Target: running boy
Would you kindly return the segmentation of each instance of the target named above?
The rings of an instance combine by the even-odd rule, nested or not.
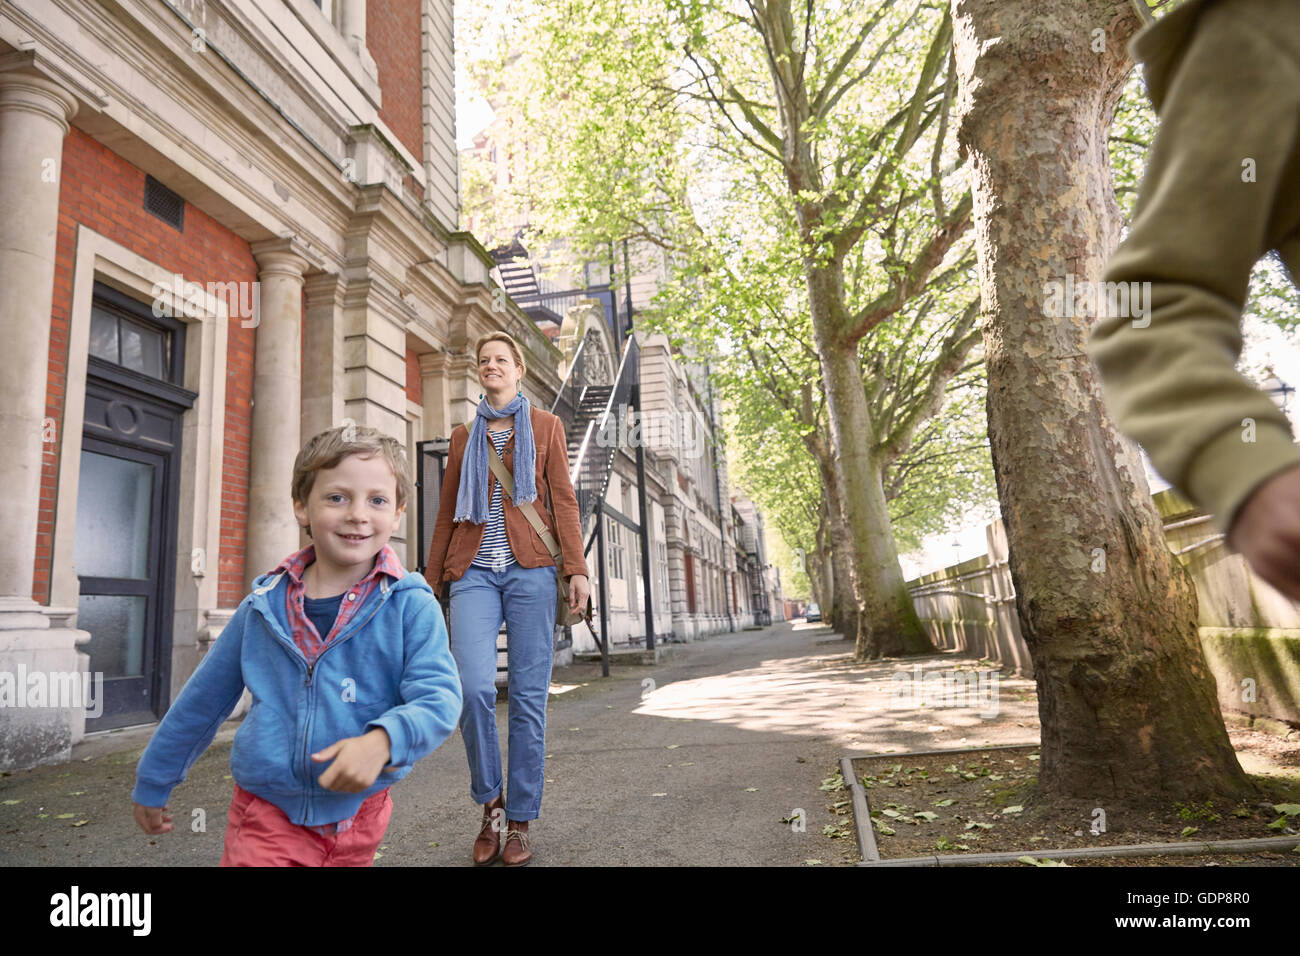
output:
[[[386,830],[392,806],[388,789],[453,733],[462,707],[461,685],[438,602],[421,574],[406,572],[387,542],[398,526],[410,491],[404,450],[397,441],[371,428],[349,425],[319,433],[297,454],[291,489],[295,517],[314,542],[255,580],[254,586],[168,711],[140,759],[133,796],[135,821],[149,834],[173,830],[166,802],[248,687],[253,703],[235,737],[229,764],[235,781],[221,865],[370,865]]]
[[[1300,278],[1300,3],[1291,0],[1189,0],[1135,36],[1131,50],[1145,65],[1148,91],[1160,120],[1128,234],[1106,267],[1105,281],[1151,283],[1150,314],[1142,321],[1110,316],[1096,325],[1087,350],[1102,373],[1106,401],[1120,429],[1141,443],[1162,475],[1215,518],[1215,525],[1260,577],[1294,599],[1300,599],[1300,454],[1283,411],[1234,369],[1242,344],[1240,324],[1252,267],[1268,250],[1276,250],[1294,282]]]

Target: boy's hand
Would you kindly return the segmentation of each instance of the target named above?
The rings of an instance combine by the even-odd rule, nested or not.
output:
[[[351,793],[361,792],[373,784],[391,756],[391,742],[386,731],[379,727],[361,736],[343,739],[310,756],[314,762],[334,761],[318,778],[319,785],[327,789]]]
[[[1300,467],[1293,467],[1271,477],[1256,488],[1238,510],[1228,533],[1227,542],[1229,547],[1243,556],[1257,575],[1293,600],[1300,600]]]
[[[160,808],[148,807],[134,802],[134,818],[137,823],[147,834],[154,835],[172,831],[173,829],[172,817],[166,806]]]

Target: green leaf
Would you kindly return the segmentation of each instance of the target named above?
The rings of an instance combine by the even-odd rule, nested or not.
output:
[[[882,814],[892,819],[896,819],[900,818],[904,815],[897,810],[889,809],[888,808],[881,811]]]
[[[946,798],[935,802],[932,805],[939,807],[946,807],[954,804],[955,800],[951,798]]]
[[[1023,805],[1014,805],[1003,808],[1002,813],[1005,814],[1017,814],[1023,812]]]
[[[1288,823],[1288,818],[1285,816],[1279,818],[1266,826],[1270,829],[1278,830],[1280,831],[1286,828]]]
[[[70,819],[74,817],[74,813],[65,813],[63,814],[59,814],[55,816],[55,819]]]
[[[1277,804],[1272,807],[1275,811],[1286,816],[1300,816],[1300,804],[1289,803],[1291,804]]]
[[[23,801],[20,799],[7,799],[2,802],[5,806],[11,805],[15,805],[20,803]]]
[[[918,811],[913,814],[914,817],[922,818],[928,822],[932,822],[937,819],[938,815],[931,811]]]
[[[992,829],[994,825],[990,823],[975,821],[970,821],[965,826],[966,831],[974,828],[978,828],[984,830]]]
[[[841,773],[836,774],[823,780],[819,789],[823,791],[830,791],[844,788],[844,781]]]

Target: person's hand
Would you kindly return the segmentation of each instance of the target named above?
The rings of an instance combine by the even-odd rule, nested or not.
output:
[[[587,576],[574,574],[569,578],[570,604],[570,610],[578,611],[584,608],[590,595],[590,585]]]
[[[391,742],[386,731],[379,727],[361,736],[343,739],[310,756],[317,763],[333,760],[332,764],[318,777],[318,783],[325,789],[351,793],[361,792],[373,784],[391,756]]]
[[[1227,541],[1229,548],[1241,554],[1259,577],[1293,600],[1300,600],[1300,467],[1293,467],[1269,478],[1255,489],[1239,509],[1228,532]]]
[[[134,803],[134,820],[146,834],[154,835],[173,831],[172,817],[166,806],[160,808],[144,806],[138,803]]]

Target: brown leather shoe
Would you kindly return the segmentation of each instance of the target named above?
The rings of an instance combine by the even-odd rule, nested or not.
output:
[[[532,856],[529,844],[528,829],[529,824],[525,821],[509,821],[505,839],[504,847],[501,858],[503,865],[508,867],[526,865],[531,861]]]
[[[485,866],[495,862],[500,851],[501,838],[499,830],[494,826],[493,811],[499,809],[504,810],[504,802],[500,794],[484,806],[481,828],[473,846],[473,861],[476,866]]]

